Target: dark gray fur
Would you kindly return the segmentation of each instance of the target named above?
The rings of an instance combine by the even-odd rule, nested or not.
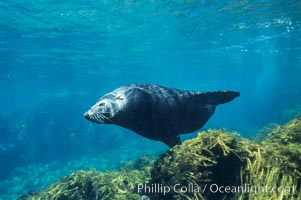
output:
[[[186,91],[149,84],[133,84],[120,87],[102,97],[90,110],[85,113],[86,118],[96,123],[113,124],[129,129],[145,137],[153,140],[162,141],[170,147],[180,143],[179,135],[185,133],[190,133],[203,127],[214,112],[217,105],[229,102],[239,96],[239,92],[231,91],[200,92]]]

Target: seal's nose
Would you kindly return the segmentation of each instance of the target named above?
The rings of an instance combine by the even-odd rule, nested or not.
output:
[[[86,119],[90,119],[90,115],[89,112],[85,112],[84,115],[84,116]]]

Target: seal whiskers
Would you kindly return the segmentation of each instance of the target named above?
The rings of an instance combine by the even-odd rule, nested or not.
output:
[[[99,116],[103,121],[104,122],[106,120],[112,123],[114,122],[109,118],[102,114],[99,115]]]

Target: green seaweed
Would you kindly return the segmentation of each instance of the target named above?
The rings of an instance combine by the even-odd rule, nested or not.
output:
[[[276,199],[280,200],[285,199],[301,199],[301,194],[300,190],[301,182],[301,175],[300,171],[301,167],[301,119],[294,119],[282,126],[278,126],[268,134],[265,140],[260,143],[261,147],[257,152],[252,152],[254,157],[253,159],[247,157],[247,165],[242,174],[244,174],[244,182],[252,186],[270,186],[266,188],[261,188],[262,191],[255,195],[248,193],[237,195],[237,199]]]
[[[81,199],[94,200],[101,199],[105,200],[114,199],[118,200],[135,199],[141,199],[140,195],[134,192],[135,190],[135,186],[140,183],[147,182],[149,177],[147,170],[134,170],[126,171],[128,170],[113,171],[102,173],[92,169],[91,170],[85,171],[80,170],[68,176],[64,177],[58,182],[52,185],[48,188],[38,193],[35,193],[33,196],[25,198],[23,195],[22,199],[34,200],[43,199],[68,200],[76,200]]]
[[[145,169],[149,170],[150,166],[152,166],[156,158],[154,156],[145,155],[138,157],[136,160],[130,161],[127,162],[122,164],[121,168],[127,170],[138,170]]]
[[[86,199],[96,200],[105,199],[128,199],[132,200],[147,199],[157,200],[190,199],[196,200],[201,199],[237,199],[241,200],[250,199],[260,200],[264,199],[293,200],[301,199],[301,119],[295,119],[284,125],[275,127],[268,135],[265,130],[266,139],[259,143],[239,137],[235,132],[227,132],[223,129],[204,132],[199,133],[197,137],[174,147],[162,155],[154,163],[152,158],[142,157],[135,161],[124,164],[121,170],[102,173],[95,170],[79,171],[63,178],[59,182],[40,192],[32,193],[31,197],[23,196],[19,200],[51,199],[61,200]],[[145,184],[150,187],[156,185],[172,188],[176,185],[188,188],[193,185],[194,189],[188,191],[172,190],[167,193],[160,191],[144,191],[145,196],[138,192],[138,184]],[[211,185],[229,186],[232,192],[213,192],[208,189]],[[238,188],[244,186],[245,190],[238,191]],[[196,188],[205,190],[195,190]]]
[[[208,130],[208,132],[203,132],[199,133],[198,137],[191,140],[186,141],[181,145],[173,148],[155,162],[155,165],[151,172],[151,182],[155,183],[159,182],[172,188],[174,185],[179,184],[185,187],[192,185],[196,188],[206,188],[209,184],[226,185],[239,185],[241,181],[241,177],[240,173],[241,167],[247,163],[246,158],[251,155],[252,151],[258,148],[258,145],[252,143],[246,140],[239,139],[234,132],[229,133],[222,129],[220,130]],[[163,199],[167,198],[172,199],[222,199],[228,196],[220,193],[214,194],[207,190],[198,192],[192,191],[183,193],[175,192],[168,194],[169,195],[159,193],[152,195],[154,199]]]
[[[185,186],[192,184],[200,188],[205,188],[209,185],[227,186],[236,189],[240,186],[244,186],[244,191],[225,193],[212,193],[212,191],[205,190],[200,192],[169,193],[168,195],[160,193],[151,195],[155,199],[259,199],[301,199],[300,185],[301,175],[300,171],[301,167],[300,162],[301,156],[301,121],[298,119],[294,119],[287,124],[273,129],[269,128],[270,133],[265,133],[267,136],[265,140],[259,143],[238,137],[234,132],[228,133],[224,130],[211,130],[199,134],[197,138],[183,142],[183,144],[175,147],[162,156],[156,161],[151,173],[151,182],[155,183],[158,182],[171,187],[176,184],[180,184]]]
[[[294,176],[298,174],[300,175],[301,163],[301,120],[296,118],[292,120],[285,125],[276,127],[268,136],[267,139],[262,142],[262,145],[266,147],[266,149],[276,157],[282,161],[281,170],[289,174],[293,173]]]
[[[257,142],[261,142],[266,139],[269,134],[276,128],[280,125],[274,123],[270,123],[260,129],[254,136],[250,138],[253,141]]]

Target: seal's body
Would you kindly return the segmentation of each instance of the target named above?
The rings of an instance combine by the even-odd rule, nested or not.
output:
[[[229,91],[204,92],[182,91],[177,89],[162,87],[162,86],[147,84],[131,84],[119,88],[103,96],[99,100],[90,110],[85,113],[86,118],[96,123],[109,124],[115,124],[124,127],[150,139],[161,141],[171,147],[180,143],[179,134],[192,132],[201,128],[213,114],[217,105],[229,102],[239,96],[239,92]]]

